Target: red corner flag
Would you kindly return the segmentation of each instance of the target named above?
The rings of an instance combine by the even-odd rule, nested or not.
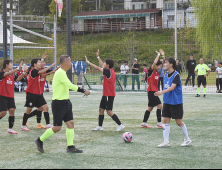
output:
[[[58,16],[61,17],[63,6],[63,0],[54,0],[58,5],[58,9],[59,13]]]

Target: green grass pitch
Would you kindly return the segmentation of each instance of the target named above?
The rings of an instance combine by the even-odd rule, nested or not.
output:
[[[146,93],[117,93],[114,103],[114,112],[120,119],[126,128],[120,132],[115,132],[117,125],[106,113],[103,126],[104,132],[91,132],[98,124],[98,111],[102,93],[92,92],[90,96],[84,98],[82,93],[71,92],[70,97],[73,107],[75,127],[75,136],[74,143],[77,148],[85,150],[82,154],[66,154],[66,138],[65,133],[66,127],[64,123],[62,130],[44,142],[44,147],[45,153],[42,154],[37,151],[34,139],[43,134],[45,130],[36,128],[36,118],[30,118],[28,121],[28,127],[31,131],[27,132],[21,131],[22,116],[24,113],[25,93],[15,93],[16,108],[14,130],[18,131],[18,135],[12,135],[7,133],[8,123],[8,115],[0,120],[1,137],[0,138],[0,168],[14,169],[21,168],[25,169],[30,168],[37,168],[80,169],[103,168],[107,169],[122,168],[158,169],[169,168],[183,169],[194,168],[202,169],[203,168],[211,169],[216,168],[221,168],[222,164],[221,157],[222,159],[222,136],[221,123],[222,117],[221,102],[222,96],[219,94],[208,94],[206,98],[194,98],[195,94],[184,94],[184,121],[188,129],[189,136],[192,141],[192,145],[185,148],[179,147],[183,140],[183,136],[181,131],[173,119],[171,122],[171,127],[170,138],[171,148],[156,148],[163,140],[162,129],[156,128],[156,108],[152,111],[148,123],[154,127],[151,129],[144,129],[140,127],[148,101]],[[133,143],[124,143],[122,139],[122,134],[128,131],[133,134]],[[52,124],[51,101],[52,93],[43,93],[50,107],[49,111]],[[45,121],[42,117],[42,124],[45,125]]]

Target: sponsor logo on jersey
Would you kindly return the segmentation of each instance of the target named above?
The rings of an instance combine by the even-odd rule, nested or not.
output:
[[[8,84],[13,84],[11,80],[10,81],[10,77],[6,82]]]
[[[155,75],[155,79],[158,79],[160,77],[156,76]]]

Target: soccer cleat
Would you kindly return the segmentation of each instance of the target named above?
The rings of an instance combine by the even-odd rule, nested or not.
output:
[[[30,131],[30,129],[29,129],[25,126],[22,125],[21,128],[22,131]]]
[[[158,144],[158,148],[169,147],[170,147],[170,143],[169,143],[165,141],[163,141],[159,146]]]
[[[44,126],[41,125],[43,124],[38,124],[37,127],[39,129],[46,129],[46,127]]]
[[[50,124],[47,124],[46,127],[46,129],[52,128],[54,126]]]
[[[43,144],[43,142],[39,139],[41,138],[37,138],[35,141],[35,143],[39,152],[44,153]]]
[[[22,118],[22,120],[24,116],[23,114]],[[27,122],[26,125],[27,127]]]
[[[116,132],[120,131],[126,127],[122,124],[118,126],[117,130],[115,130]]]
[[[152,128],[152,126],[150,126],[146,123],[142,123],[141,126],[143,128]]]
[[[181,145],[181,147],[185,147],[189,145],[189,143],[190,145],[192,141],[189,139],[188,140],[184,140],[184,141]]]
[[[158,128],[164,128],[163,124],[160,122],[158,122],[157,125]]]
[[[198,94],[194,97],[200,97],[200,95]]]
[[[83,153],[83,150],[81,150],[74,147],[76,146],[70,146],[72,147],[67,147],[67,153]]]
[[[205,93],[203,97],[206,97]]]
[[[103,131],[103,128],[100,126],[97,127],[91,131]]]
[[[12,129],[8,129],[8,133],[11,134],[17,134],[17,132]]]

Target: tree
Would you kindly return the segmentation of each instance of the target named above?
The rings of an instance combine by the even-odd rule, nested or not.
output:
[[[58,25],[62,26],[63,25],[66,23],[66,0],[63,0],[63,8],[61,18],[57,17],[57,19]],[[82,0],[71,0],[71,17],[74,17],[77,13],[77,11],[80,7],[80,1]],[[54,21],[54,15],[56,15],[56,4],[54,0],[52,0],[51,4],[49,6],[50,11],[49,16],[51,16]],[[58,11],[57,14],[58,16]]]
[[[42,16],[45,15],[49,15],[50,12],[49,7],[49,6],[52,1],[53,0],[38,0],[38,3],[36,3],[36,0],[20,0],[19,2],[20,10],[20,14],[25,15],[25,14],[38,15]]]
[[[81,0],[81,11],[87,12],[89,11],[96,10],[96,4],[95,0]],[[104,11],[110,11],[111,9],[112,2],[108,0],[101,0],[101,6],[99,10],[99,3],[98,1],[100,0],[97,0],[97,10]]]
[[[222,1],[220,0],[194,0],[192,1],[191,2],[194,7],[195,7],[195,11],[197,19],[196,38],[197,42],[200,44],[201,50],[204,56],[208,56],[212,53],[213,56],[219,58],[219,55],[221,55],[222,51],[221,45],[222,41],[222,10],[221,5],[222,7]]]

